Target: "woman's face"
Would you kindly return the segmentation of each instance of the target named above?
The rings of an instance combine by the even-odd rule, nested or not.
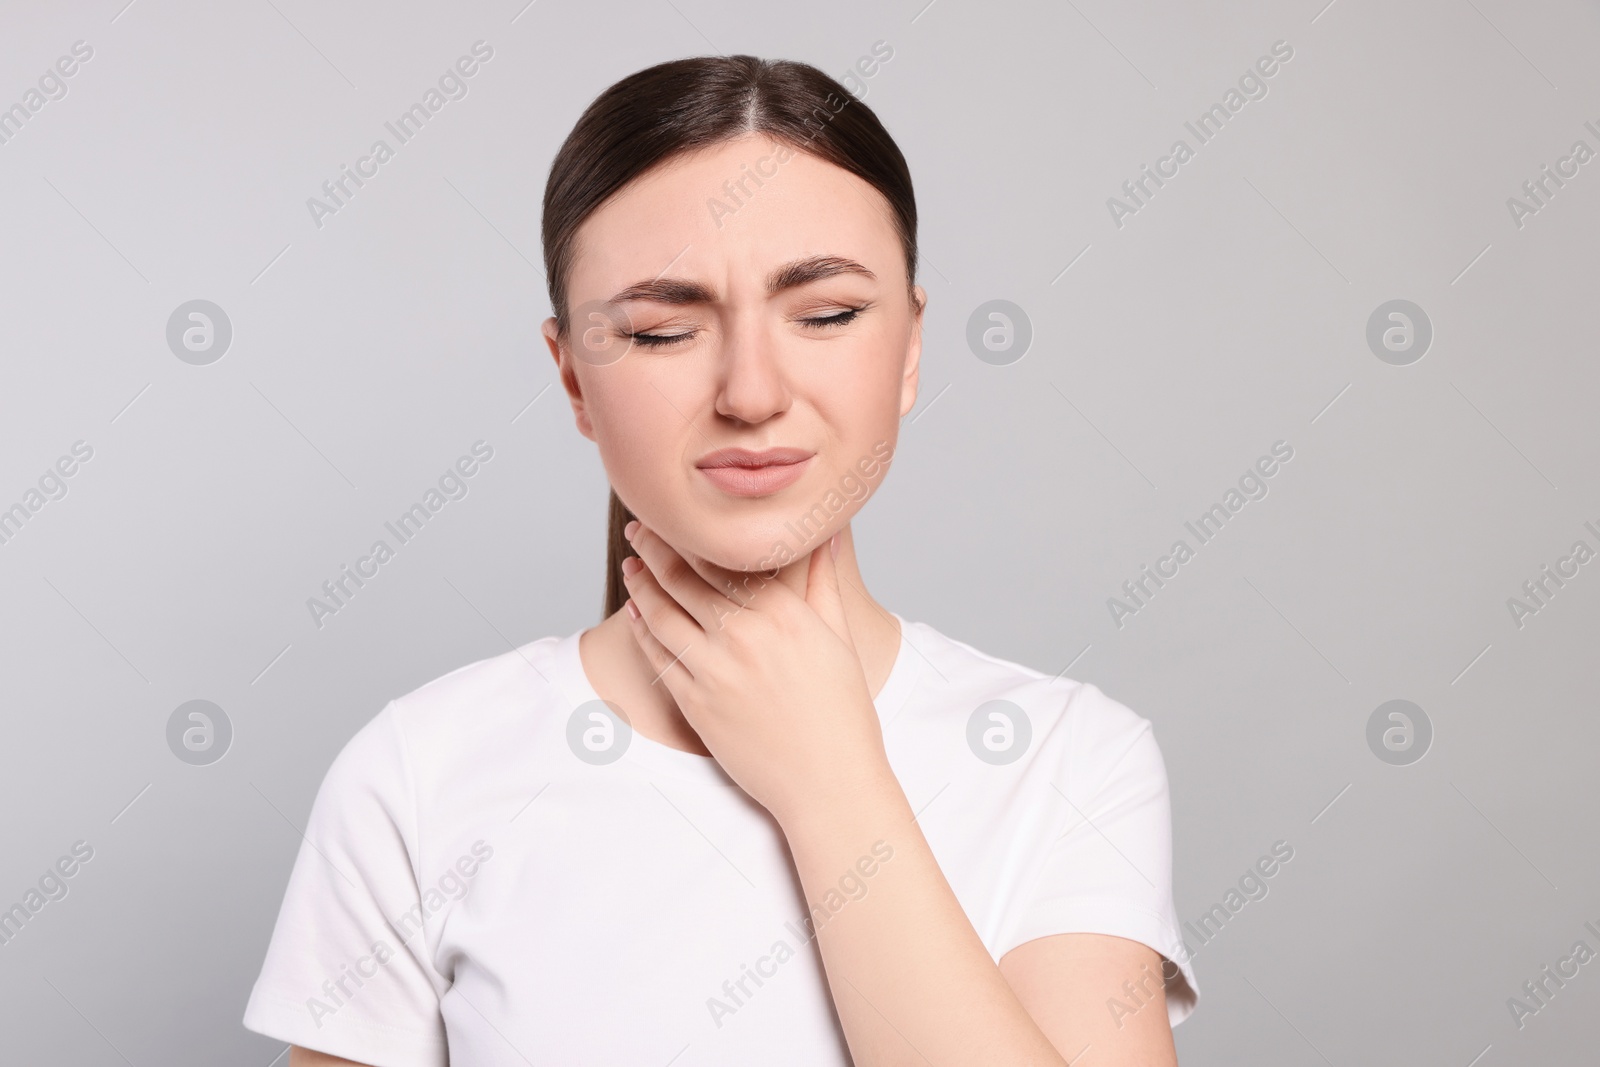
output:
[[[903,249],[886,202],[869,184],[840,168],[756,134],[668,160],[635,180],[587,218],[579,229],[568,283],[569,337],[558,345],[552,318],[543,325],[582,433],[596,442],[612,486],[631,511],[682,553],[736,571],[769,570],[801,557],[846,524],[880,482],[897,441],[899,421],[915,405],[922,313],[911,301]],[[723,449],[790,450],[760,471],[705,467]]]

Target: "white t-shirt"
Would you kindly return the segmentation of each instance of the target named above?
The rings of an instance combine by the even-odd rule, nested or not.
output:
[[[606,714],[583,670],[576,632],[464,666],[389,703],[340,751],[319,791],[243,1025],[266,1036],[379,1067],[526,1067],[530,1064],[849,1064],[806,903],[779,825],[709,758],[659,744]],[[1178,1024],[1196,1007],[1199,989],[1181,942],[1171,891],[1170,809],[1166,769],[1149,722],[1092,686],[988,656],[923,624],[901,620],[902,646],[876,702],[890,763],[948,882],[994,960],[1031,938],[1082,930],[1140,941],[1166,956],[1168,1020]],[[828,907],[870,888],[874,859],[866,858]]]

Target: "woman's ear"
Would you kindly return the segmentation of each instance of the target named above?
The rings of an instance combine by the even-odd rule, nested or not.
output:
[[[559,368],[561,361],[560,341],[557,326],[557,320],[553,315],[543,321],[541,325],[541,332],[550,351]]]
[[[922,331],[927,297],[925,289],[919,285],[911,289],[912,322],[909,332],[902,383],[901,416],[908,414],[915,406],[917,395],[922,347]]]
[[[567,395],[574,414],[578,431],[588,439],[595,440],[594,430],[586,410],[586,405],[571,355],[559,334],[556,319],[552,315],[541,324],[541,332],[558,369],[558,376]]]

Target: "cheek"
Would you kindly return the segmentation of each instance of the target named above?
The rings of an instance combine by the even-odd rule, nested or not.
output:
[[[862,339],[862,343],[844,359],[834,362],[820,387],[833,414],[831,421],[844,433],[858,437],[882,437],[885,428],[898,423],[904,360],[904,340],[892,330],[884,330],[882,334]]]
[[[597,381],[589,392],[589,415],[594,428],[603,464],[615,485],[645,487],[659,480],[660,473],[678,461],[683,433],[689,431],[684,419],[674,409],[674,405],[688,413],[687,399],[673,396],[642,375],[619,375],[606,380]]]

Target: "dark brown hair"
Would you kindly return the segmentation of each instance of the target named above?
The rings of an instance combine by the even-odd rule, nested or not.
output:
[[[566,339],[569,326],[566,283],[573,259],[575,236],[585,219],[628,183],[671,157],[756,132],[846,170],[871,185],[886,199],[904,249],[908,284],[914,283],[916,262],[916,210],[911,179],[904,157],[875,114],[837,81],[809,64],[736,55],[695,57],[661,63],[625,77],[601,93],[582,114],[554,158],[544,194],[542,232],[549,298],[561,338]],[[632,551],[621,531],[635,517],[612,489],[609,505],[604,617],[615,613],[628,597],[619,565]]]

